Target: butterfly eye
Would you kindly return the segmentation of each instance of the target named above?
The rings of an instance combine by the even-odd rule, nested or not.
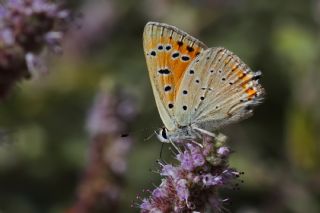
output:
[[[169,142],[168,136],[167,134],[167,130],[165,128],[161,128],[158,132],[155,132],[157,137],[161,142],[165,143]]]
[[[161,131],[161,135],[164,139],[168,139],[166,131],[165,127],[164,129],[163,127]]]

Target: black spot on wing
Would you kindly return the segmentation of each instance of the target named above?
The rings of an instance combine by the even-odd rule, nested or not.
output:
[[[182,61],[189,61],[190,59],[190,57],[185,55],[184,55],[181,57]]]
[[[155,56],[156,56],[156,52],[155,51],[151,51],[150,54],[150,55]]]
[[[193,52],[194,50],[194,48],[190,46],[187,46],[187,51],[189,52]]]
[[[172,54],[172,58],[174,58],[174,59],[178,57],[179,57],[180,53],[179,55],[179,52],[176,52]]]
[[[160,74],[170,74],[170,70],[168,69],[161,69],[157,72]]]
[[[259,80],[260,79],[262,74],[261,71],[257,71],[256,73],[255,71],[253,78],[252,76],[252,80]]]
[[[165,86],[164,89],[164,91],[168,92],[169,91],[173,88],[172,87],[168,85],[169,86]]]

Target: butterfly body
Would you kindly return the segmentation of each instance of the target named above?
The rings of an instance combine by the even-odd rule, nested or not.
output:
[[[176,129],[172,130],[171,131],[165,128],[166,127],[160,129],[159,133],[157,133],[157,135],[158,139],[162,142],[178,141],[189,140],[194,140],[201,137],[201,135],[195,129],[192,125],[188,125],[190,126],[181,126]]]
[[[222,47],[208,48],[200,41],[175,27],[165,24],[153,22],[148,22],[144,30],[143,40],[144,42],[144,50],[154,95],[160,115],[165,127],[159,132],[159,138],[163,141],[174,141],[200,138],[202,134],[210,134],[210,132],[228,124],[244,119],[252,114],[252,107],[260,103],[262,99],[264,91],[258,81],[261,72],[254,72],[232,52]]]

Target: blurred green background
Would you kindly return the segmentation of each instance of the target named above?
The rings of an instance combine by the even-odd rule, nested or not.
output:
[[[239,191],[227,190],[222,195],[232,199],[232,204],[226,206],[233,212],[245,213],[250,212],[320,212],[320,130],[320,0],[280,0],[276,1],[250,0],[190,0],[186,1],[156,0],[131,1],[127,0],[104,0],[78,1],[67,1],[67,6],[82,13],[80,28],[71,30],[64,42],[64,52],[61,56],[52,58],[48,61],[50,73],[44,76],[37,76],[31,81],[23,81],[0,106],[0,213],[62,212],[71,207],[75,199],[76,190],[84,168],[90,140],[85,128],[87,115],[95,96],[101,85],[111,88],[115,85],[128,91],[136,98],[140,113],[130,134],[136,139],[128,157],[128,167],[121,197],[121,212],[135,212],[139,210],[129,207],[138,192],[159,183],[159,176],[149,171],[156,167],[155,161],[159,156],[161,144],[154,138],[148,141],[143,140],[162,124],[156,108],[147,72],[142,46],[142,30],[147,21],[158,21],[174,25],[195,36],[211,47],[222,46],[234,52],[254,70],[263,71],[262,83],[267,93],[265,101],[262,105],[256,108],[254,116],[249,119],[221,130],[229,139],[229,144],[235,152],[232,156],[230,164],[245,174]]]

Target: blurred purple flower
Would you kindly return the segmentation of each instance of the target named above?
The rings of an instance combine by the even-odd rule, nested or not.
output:
[[[227,147],[221,147],[217,150],[217,154],[219,154],[221,156],[226,156],[227,157],[230,153],[230,149]]]
[[[80,183],[78,189],[77,200],[67,213],[79,213],[108,212],[111,208],[115,213],[118,210],[121,193],[123,189],[125,171],[127,171],[127,156],[133,144],[133,140],[131,136],[121,137],[121,135],[129,130],[130,125],[134,120],[137,114],[137,109],[134,101],[131,96],[122,92],[115,93],[103,91],[98,94],[89,114],[87,124],[87,128],[91,138],[88,160],[84,173],[83,178]]]
[[[44,47],[47,47],[54,52],[57,53],[61,52],[61,43],[67,24],[69,21],[69,11],[62,9],[59,5],[47,0],[8,0],[0,6],[0,90],[0,99],[4,98],[16,82],[24,78],[28,78],[35,72],[46,72],[46,68],[42,62],[41,63],[40,55]]]
[[[204,137],[202,144],[197,144],[193,141],[185,141],[179,145],[183,150],[175,156],[179,163],[176,166],[159,162],[161,169],[160,174],[163,178],[160,186],[154,189],[148,199],[143,199],[139,207],[142,213],[153,212],[161,212],[165,213],[172,212],[198,212],[213,211],[217,212],[222,211],[223,203],[229,199],[221,199],[218,194],[218,190],[232,185],[241,174],[234,169],[229,167],[228,163],[228,159],[230,152],[229,148],[225,146],[226,138],[220,135],[216,138]]]

